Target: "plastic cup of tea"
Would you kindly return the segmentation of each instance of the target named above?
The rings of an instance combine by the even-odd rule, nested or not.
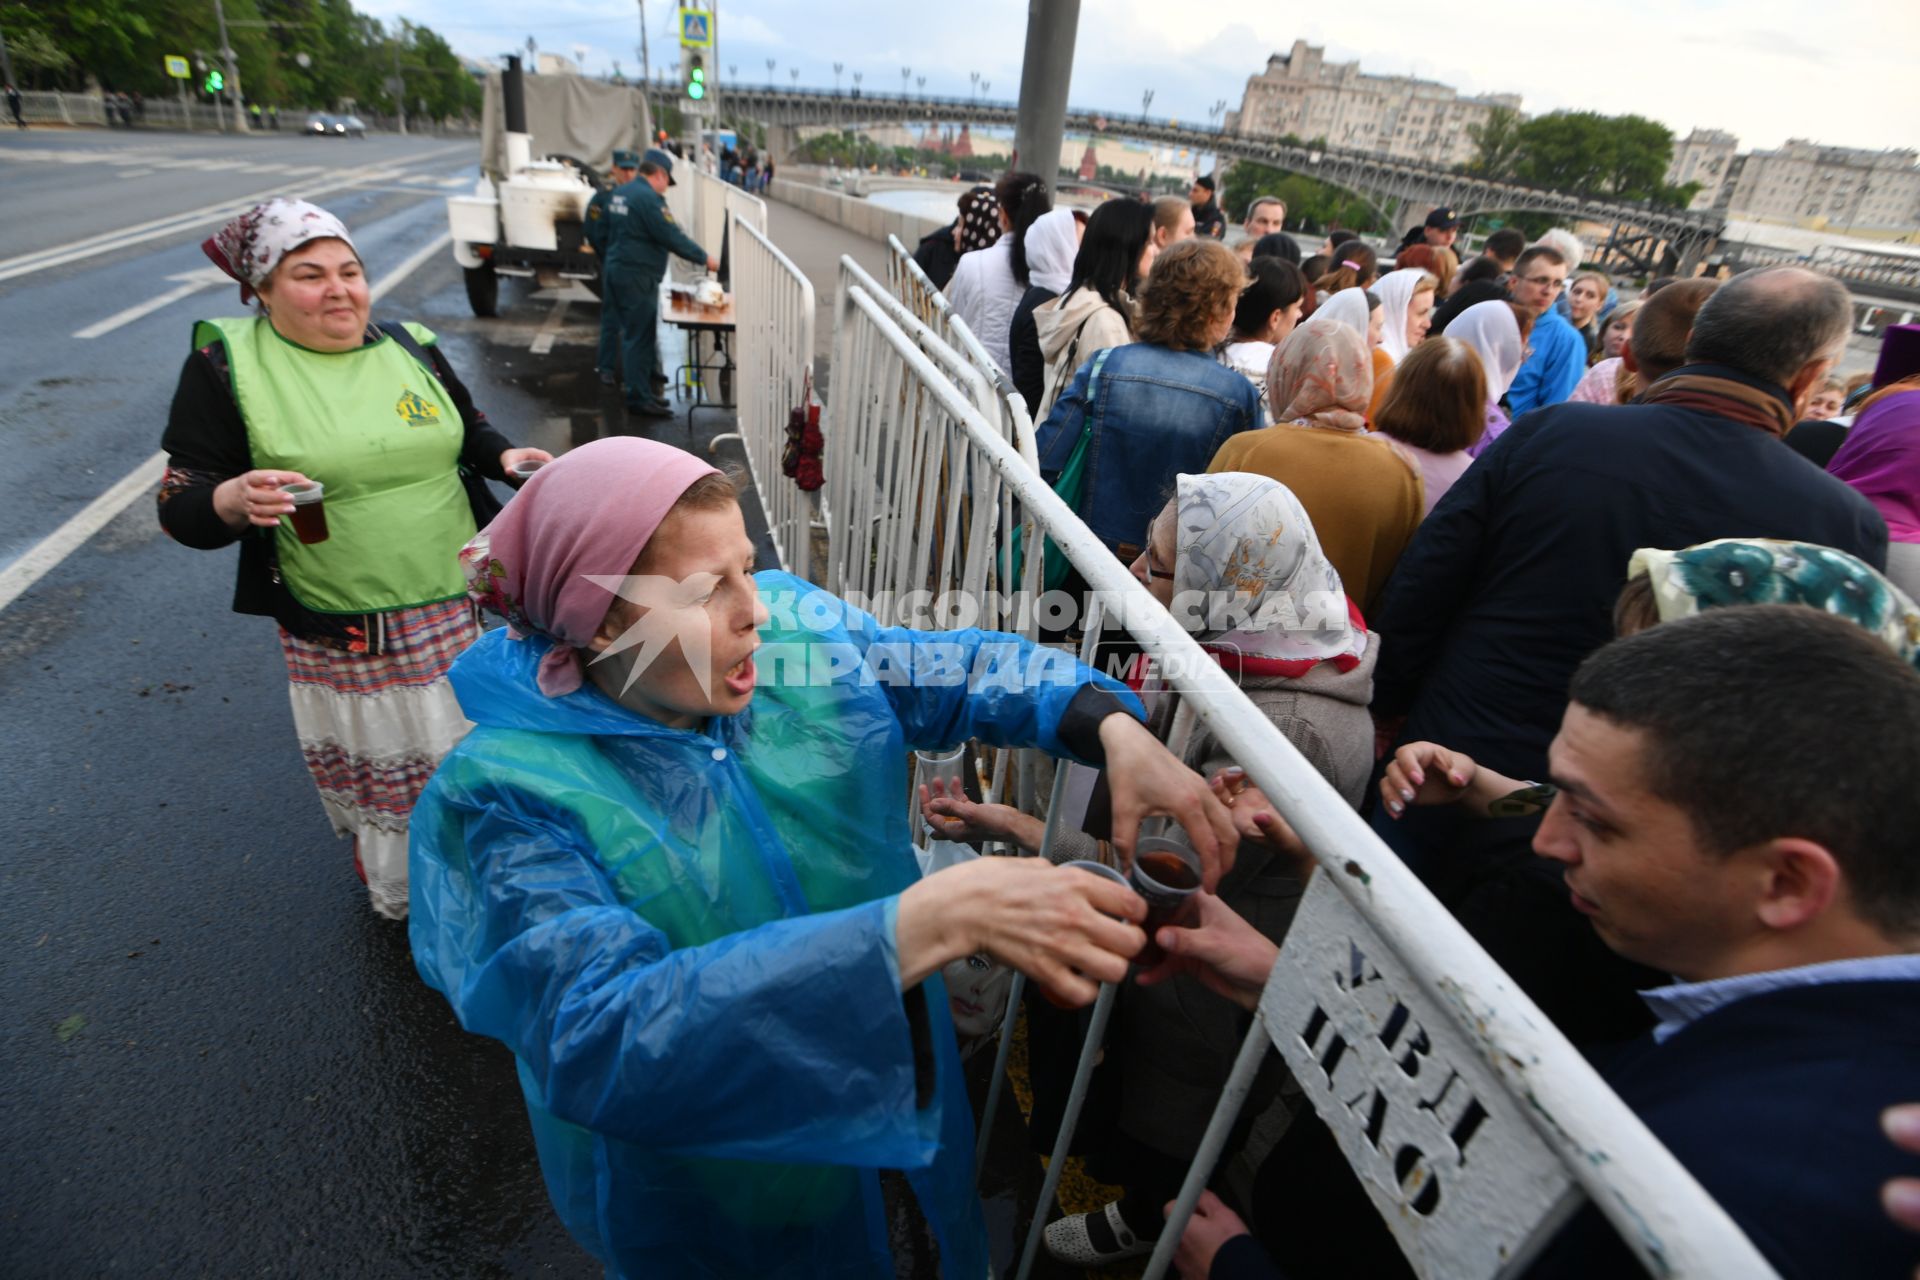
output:
[[[1063,867],[1086,872],[1108,879],[1118,884],[1127,885],[1129,881],[1121,872],[1100,862],[1086,859],[1077,859],[1058,864]],[[1067,1008],[1072,1007],[1056,997],[1042,985],[1038,988],[1048,1002],[1058,1008]]]
[[[920,787],[926,787],[932,797],[949,796],[964,794],[966,745],[944,751],[929,751],[919,750],[915,751],[916,779],[916,798]],[[927,832],[937,836],[942,834],[933,824],[925,824]]]
[[[1182,926],[1188,924],[1197,913],[1194,897],[1202,885],[1201,860],[1185,840],[1166,836],[1153,836],[1136,840],[1132,870],[1127,882],[1148,904],[1148,915],[1142,926],[1147,934],[1147,944],[1136,960],[1145,969],[1159,963],[1165,954],[1154,940],[1157,930],[1166,925]]]
[[[544,460],[534,459],[527,459],[514,464],[508,471],[509,475],[518,479],[523,482],[531,477],[546,464]]]
[[[324,485],[319,481],[282,485],[280,490],[294,505],[294,511],[289,520],[300,542],[304,544],[314,544],[327,541],[329,533],[324,507]]]

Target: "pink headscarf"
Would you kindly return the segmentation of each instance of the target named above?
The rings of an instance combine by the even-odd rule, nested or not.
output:
[[[678,498],[697,480],[718,470],[684,450],[649,440],[615,436],[579,446],[534,473],[503,511],[462,549],[460,557],[468,577],[468,593],[484,607],[504,618],[518,638],[538,633],[555,641],[539,666],[540,691],[553,698],[572,693],[584,683],[577,652],[588,647],[614,599],[614,592],[589,580],[589,576],[625,577]]]
[[[1290,423],[1356,433],[1366,431],[1366,413],[1372,395],[1372,365],[1366,339],[1345,322],[1320,320],[1318,313],[1314,319],[1297,327],[1277,348],[1268,367],[1268,403],[1275,407],[1274,424]]]

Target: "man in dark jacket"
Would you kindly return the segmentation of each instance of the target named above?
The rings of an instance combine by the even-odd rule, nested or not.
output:
[[[1194,180],[1189,193],[1189,199],[1195,219],[1194,235],[1219,240],[1223,238],[1226,227],[1226,219],[1215,198],[1216,181],[1212,176],[1202,175]]]
[[[1453,293],[1436,308],[1429,334],[1440,335],[1454,317],[1467,308],[1480,302],[1507,299],[1506,278],[1513,270],[1526,247],[1525,237],[1518,229],[1509,227],[1494,231],[1483,244],[1482,252],[1463,267]]]
[[[1750,272],[1721,286],[1698,313],[1684,365],[1650,387],[1639,403],[1623,406],[1564,403],[1523,415],[1458,481],[1416,531],[1370,617],[1382,641],[1372,709],[1399,741],[1438,741],[1512,777],[1541,778],[1575,667],[1612,636],[1611,613],[1633,551],[1645,547],[1674,549],[1733,535],[1785,538],[1838,548],[1882,569],[1888,544],[1884,521],[1863,497],[1786,448],[1781,439],[1843,348],[1852,317],[1851,297],[1840,284],[1800,267]],[[1373,825],[1565,1032],[1577,1039],[1631,1034],[1641,1011],[1631,992],[1636,977],[1596,946],[1567,905],[1556,875],[1530,855],[1528,820],[1469,822],[1450,810],[1414,809],[1396,821],[1376,811]]]
[[[1920,1058],[1920,861],[1912,856],[1912,833],[1920,828],[1920,676],[1867,629],[1813,607],[1734,605],[1662,624],[1601,649],[1578,670],[1549,762],[1556,793],[1533,842],[1536,853],[1564,868],[1567,894],[1607,946],[1671,978],[1645,997],[1657,1025],[1630,1045],[1592,1054],[1605,1079],[1786,1280],[1908,1275],[1920,1246],[1880,1211],[1883,1181],[1920,1172],[1920,1159],[1885,1142],[1880,1112],[1913,1096]],[[1389,1274],[1394,1260],[1378,1216],[1341,1162],[1302,1169],[1296,1119],[1255,1186],[1251,1221],[1298,1278]],[[1525,1272],[1528,1280],[1593,1280],[1642,1274],[1614,1228],[1589,1204]],[[1240,1221],[1214,1200],[1182,1239],[1181,1273],[1244,1280],[1276,1274]],[[1245,945],[1251,927],[1215,914],[1205,930],[1177,932],[1171,949],[1256,995],[1272,968],[1272,951]]]

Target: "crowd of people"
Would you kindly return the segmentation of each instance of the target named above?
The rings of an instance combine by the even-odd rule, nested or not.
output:
[[[953,981],[982,959],[1026,972],[1032,1142],[1050,1151],[1079,1045],[1078,1007],[1121,984],[1075,1148],[1114,1200],[1049,1222],[1045,1245],[1061,1262],[1098,1267],[1151,1250],[1318,862],[1209,726],[1177,731],[1182,693],[1143,664],[1116,675],[1015,635],[897,628],[756,560],[734,482],[694,455],[641,437],[604,438],[557,457],[513,445],[481,414],[427,328],[371,321],[365,267],[347,227],[315,205],[275,200],[233,220],[204,246],[257,310],[197,327],[167,425],[160,522],[188,547],[241,546],[234,608],[277,621],[302,754],[380,914],[407,920],[417,968],[470,1029],[512,1049],[555,1210],[612,1275],[978,1276],[988,1267]],[[1914,1266],[1915,1115],[1920,991],[1920,669],[1920,327],[1890,330],[1877,371],[1857,389],[1832,384],[1853,311],[1843,286],[1798,266],[1628,287],[1585,266],[1577,237],[1494,232],[1463,266],[1454,211],[1437,208],[1391,253],[1339,233],[1303,262],[1277,198],[1253,200],[1233,232],[1205,179],[1183,200],[1061,208],[1035,174],[967,191],[954,224],[921,244],[921,261],[1033,411],[1042,476],[1161,605],[1225,594],[1240,607],[1188,623],[1266,717],[1574,1043],[1784,1276],[1900,1275]],[[1275,1059],[1247,1105],[1283,1130],[1238,1128],[1224,1156],[1258,1171],[1237,1192],[1219,1175],[1178,1245],[1184,1277],[1403,1275],[1405,1264],[1328,1128]],[[964,786],[928,785],[905,813],[912,750],[1037,746],[1082,782],[1052,825]],[[1143,899],[1093,865],[1125,872],[1147,823],[1165,821],[1198,868],[1194,916],[1146,937]],[[1566,1223],[1528,1276],[1632,1275],[1627,1248],[1590,1206]],[[1025,683],[871,679],[1007,651]],[[950,842],[1015,845],[1038,857],[970,857],[923,877],[913,849],[919,828]],[[636,326],[626,368],[651,367]],[[484,479],[518,489],[502,509]]]

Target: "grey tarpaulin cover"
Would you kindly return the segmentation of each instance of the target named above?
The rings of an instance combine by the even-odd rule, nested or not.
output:
[[[604,171],[615,148],[646,149],[653,134],[645,98],[637,89],[572,75],[526,75],[524,79],[526,109],[534,159],[562,153]],[[484,172],[497,181],[506,175],[505,122],[500,72],[487,75],[483,118],[481,163]]]

